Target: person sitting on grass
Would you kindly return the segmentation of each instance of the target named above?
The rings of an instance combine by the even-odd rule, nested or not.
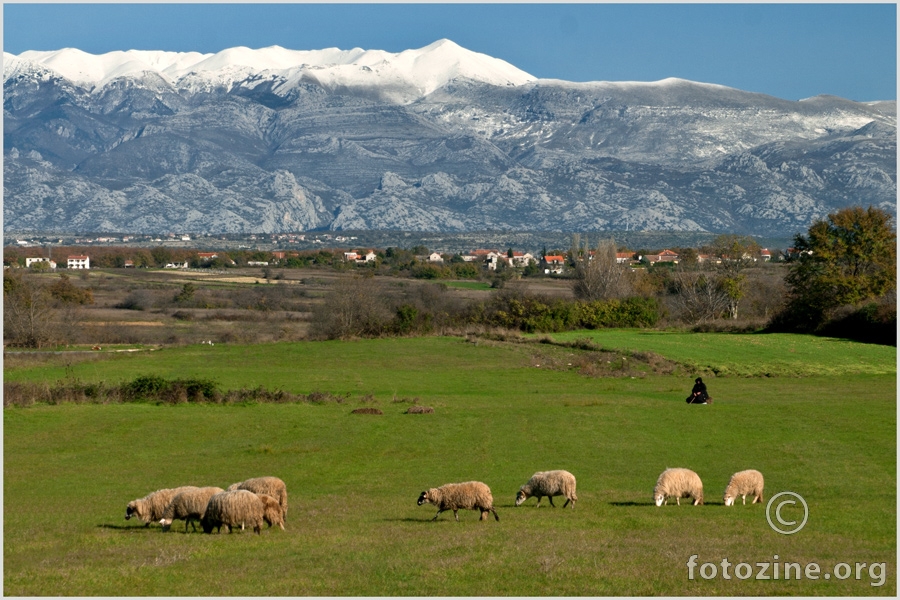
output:
[[[697,377],[691,395],[685,400],[689,404],[708,404],[712,403],[712,399],[708,394],[706,386],[702,381],[702,378]]]

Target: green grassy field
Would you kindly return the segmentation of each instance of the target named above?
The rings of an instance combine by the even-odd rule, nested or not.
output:
[[[744,376],[708,377],[715,405],[686,406],[693,372],[662,375],[635,371],[621,378],[585,377],[582,351],[542,344],[469,343],[457,338],[398,339],[243,346],[198,346],[128,354],[83,363],[61,356],[45,364],[6,369],[8,381],[127,381],[139,375],[212,378],[224,388],[259,386],[304,393],[317,390],[350,395],[345,404],[152,405],[60,405],[4,410],[4,593],[12,595],[896,595],[896,350],[891,348],[825,341],[803,336],[647,336],[634,331],[580,332],[571,339],[593,336],[605,348],[652,351],[685,363],[721,365]],[[227,535],[184,534],[181,521],[169,533],[123,520],[126,503],[155,489],[186,484],[226,486],[249,476],[278,475],[287,482],[290,506],[285,529]],[[786,489],[803,495],[810,508],[805,529],[787,537],[768,527],[764,505],[724,507],[721,494],[732,472],[756,467],[766,475],[766,499]],[[838,563],[887,563],[882,586],[867,567],[845,579],[760,580],[690,577],[686,562],[695,553],[701,563],[816,562],[826,574]],[[432,524],[435,508],[414,503],[425,488],[473,478],[490,484],[501,521],[477,522],[477,513],[445,514]],[[516,492],[535,470],[567,468],[579,478],[576,509],[513,505]],[[659,472],[674,465],[692,468],[704,479],[707,504],[655,507],[650,496]],[[350,415],[368,393],[385,415]],[[403,415],[412,397],[435,409],[435,414]],[[800,513],[787,507],[781,514],[791,519]],[[785,352],[798,358],[783,367]]]

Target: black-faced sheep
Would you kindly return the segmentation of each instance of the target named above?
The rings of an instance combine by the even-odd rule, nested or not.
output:
[[[489,511],[493,513],[497,522],[500,518],[493,506],[493,501],[490,488],[482,482],[472,481],[471,482],[446,484],[438,488],[432,488],[422,492],[416,503],[420,506],[425,503],[430,503],[438,507],[438,511],[432,521],[436,520],[440,513],[446,510],[452,510],[458,523],[458,510],[462,509],[479,510],[481,514],[480,520],[487,520]]]
[[[694,471],[684,468],[670,468],[661,473],[654,489],[654,500],[657,507],[667,503],[668,499],[674,497],[680,506],[680,498],[693,498],[693,505],[703,505],[703,491],[701,479]]]
[[[128,503],[126,510],[125,519],[128,520],[134,517],[139,519],[144,522],[148,527],[151,522],[159,521],[165,509],[175,495],[181,492],[192,489],[198,489],[194,486],[183,486],[176,488],[158,490],[149,494],[142,498],[134,500]]]
[[[197,528],[194,521],[200,521],[205,513],[210,498],[214,495],[224,491],[221,487],[204,487],[184,491],[175,495],[163,512],[160,522],[164,531],[168,531],[174,519],[181,519],[185,521],[185,532],[187,532],[189,522],[195,532]]]
[[[257,494],[266,494],[276,499],[279,503],[282,509],[283,515],[285,518],[288,508],[288,499],[285,482],[278,477],[270,476],[265,476],[248,479],[242,482],[235,483],[228,487],[226,491],[245,490],[253,492]]]
[[[726,506],[731,506],[735,501],[737,496],[741,496],[743,504],[746,504],[746,495],[751,494],[753,497],[752,503],[763,502],[763,497],[764,481],[763,476],[759,471],[750,469],[738,472],[733,474],[724,492],[724,502]]]
[[[211,533],[214,528],[220,533],[223,524],[230,533],[234,527],[251,528],[259,535],[264,521],[270,525],[278,525],[284,530],[283,512],[277,500],[265,494],[256,494],[247,490],[232,490],[218,493],[212,496],[207,505],[205,513],[201,521],[201,525],[205,533]]]
[[[569,472],[562,469],[542,472],[536,472],[525,485],[521,486],[517,494],[515,504],[517,506],[521,505],[524,501],[533,496],[537,497],[536,507],[540,505],[543,496],[548,496],[551,506],[555,507],[552,497],[563,495],[566,499],[563,508],[571,502],[572,508],[577,500],[576,489],[576,478]]]

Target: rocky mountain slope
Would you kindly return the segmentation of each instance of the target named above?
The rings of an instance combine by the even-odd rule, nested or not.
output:
[[[534,231],[675,230],[789,236],[835,209],[856,204],[896,210],[896,102],[858,103],[826,95],[795,102],[719,86],[674,79],[657,82],[581,83],[536,79],[504,62],[442,40],[424,48],[402,52],[233,48],[213,55],[133,51],[94,56],[72,49],[4,56],[4,227],[6,231],[267,232],[311,230]]]

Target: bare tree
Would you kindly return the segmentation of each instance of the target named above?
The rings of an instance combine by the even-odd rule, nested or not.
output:
[[[628,276],[628,267],[617,263],[615,240],[609,239],[599,242],[592,259],[590,253],[586,253],[576,262],[574,292],[577,298],[588,301],[612,299],[626,296],[630,290],[630,282]]]
[[[690,323],[695,323],[705,320],[718,318],[729,309],[729,296],[720,279],[716,274],[678,267],[672,271],[671,280],[672,302],[681,315],[682,319]]]
[[[55,316],[54,301],[46,287],[41,286],[22,276],[4,273],[4,337],[12,345],[35,348],[40,348],[54,341],[56,320]]]
[[[329,339],[341,339],[353,337],[379,335],[391,318],[391,313],[385,305],[378,285],[373,277],[341,277],[335,284],[331,292],[326,295],[323,302],[314,309],[310,333],[313,337]]]

